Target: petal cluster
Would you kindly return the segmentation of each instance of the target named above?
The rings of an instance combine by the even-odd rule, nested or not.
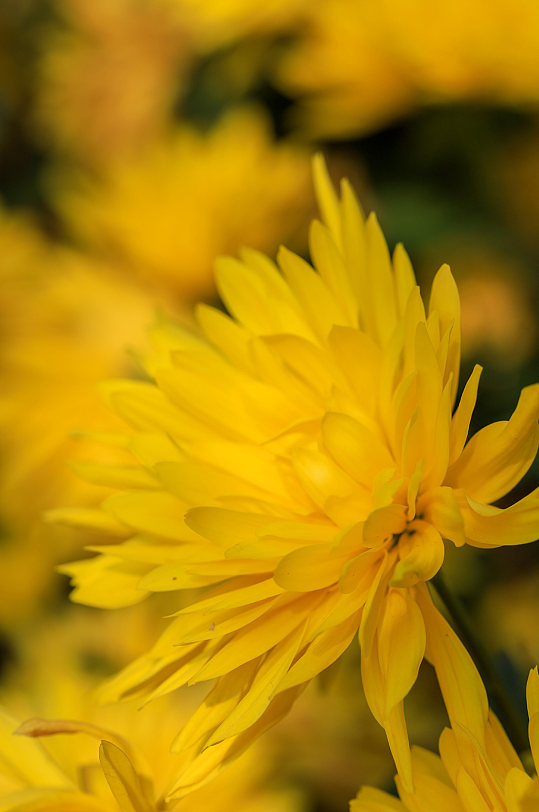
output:
[[[537,668],[530,670],[527,686],[530,746],[536,772],[532,778],[528,774],[495,715],[490,711],[479,740],[466,726],[458,725],[445,729],[440,738],[440,757],[421,748],[413,748],[414,793],[407,792],[397,778],[401,801],[379,790],[368,787],[363,788],[350,806],[351,812],[388,812],[392,810],[403,812],[429,812],[434,808],[444,812],[532,812],[539,807],[539,782],[537,775],[539,752],[539,678]]]
[[[96,557],[65,567],[75,583],[74,599],[107,608],[135,602],[153,592],[186,590],[178,611],[151,651],[112,680],[105,692],[109,699],[139,695],[149,699],[188,683],[216,680],[207,698],[175,743],[178,749],[197,747],[200,753],[179,780],[178,791],[198,783],[286,713],[306,684],[341,655],[359,631],[364,685],[370,708],[385,729],[405,786],[411,787],[412,773],[402,702],[415,680],[435,621],[423,586],[442,566],[445,541],[484,547],[533,541],[537,534],[539,515],[538,491],[504,510],[492,505],[518,482],[535,457],[538,444],[539,386],[524,389],[511,420],[488,426],[466,442],[480,375],[476,367],[457,401],[460,354],[459,294],[447,265],[437,272],[426,309],[404,248],[397,246],[392,259],[374,214],[366,220],[347,181],[336,195],[321,159],[315,160],[315,182],[323,220],[313,222],[310,237],[312,264],[282,248],[276,265],[260,253],[245,249],[240,258],[217,261],[216,281],[228,314],[204,305],[197,309],[198,332],[163,323],[154,330],[154,349],[144,361],[152,382],[111,382],[105,389],[110,404],[133,428],[128,443],[136,462],[130,469],[91,468],[91,479],[115,485],[121,491],[106,500],[101,512],[58,511],[52,517],[100,529],[106,535]],[[441,677],[451,672],[450,655]]]

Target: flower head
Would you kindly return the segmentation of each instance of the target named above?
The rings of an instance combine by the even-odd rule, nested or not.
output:
[[[110,683],[108,695],[153,697],[187,683],[216,679],[215,686],[176,741],[177,748],[197,743],[203,752],[179,781],[183,788],[230,757],[286,712],[306,683],[337,659],[359,632],[364,686],[370,707],[386,732],[405,785],[411,785],[411,766],[402,702],[416,678],[433,621],[423,586],[442,567],[445,540],[484,547],[528,542],[538,534],[539,501],[537,492],[504,510],[490,505],[515,486],[534,458],[538,443],[539,386],[524,389],[511,420],[489,426],[466,441],[480,374],[475,368],[456,407],[460,350],[458,291],[447,265],[436,274],[426,312],[407,254],[399,245],[392,260],[374,215],[365,220],[348,182],[337,197],[320,158],[315,161],[315,179],[323,220],[312,224],[310,243],[314,267],[283,248],[279,257],[280,270],[264,256],[246,249],[239,260],[217,261],[217,285],[230,316],[206,306],[198,307],[199,334],[164,325],[155,330],[156,350],[146,363],[154,382],[116,382],[108,385],[109,402],[134,428],[130,446],[139,466],[125,476],[125,490],[104,502],[101,522],[111,538],[97,558],[66,566],[76,585],[74,599],[104,606],[135,602],[151,592],[202,589],[204,594],[188,599],[154,648]]]
[[[317,136],[344,137],[378,128],[426,104],[484,100],[496,104],[525,107],[537,104],[537,62],[535,55],[539,43],[538,6],[533,0],[517,0],[513,5],[502,1],[494,7],[485,0],[437,5],[437,26],[425,25],[431,7],[428,0],[402,0],[398,3],[348,0],[321,0],[306,9],[299,37],[292,40],[290,50],[279,68],[278,79],[288,93],[299,98],[295,119],[305,129]]]
[[[415,748],[412,756],[415,790],[412,794],[407,792],[397,779],[401,801],[381,791],[368,787],[363,788],[350,806],[351,812],[430,812],[435,807],[442,812],[530,812],[539,808],[539,781],[537,774],[539,763],[539,675],[536,667],[530,671],[527,686],[527,697],[531,754],[535,767],[535,776],[530,777],[495,715],[491,711],[485,724],[483,742],[479,741],[468,729],[461,725],[445,729],[440,738],[440,758],[421,748]]]
[[[244,107],[230,111],[206,132],[186,123],[170,127],[129,158],[110,160],[99,177],[87,172],[60,170],[50,180],[52,202],[70,231],[87,249],[121,268],[155,290],[165,289],[172,301],[184,302],[213,291],[212,265],[217,254],[235,252],[249,233],[252,246],[262,250],[273,250],[283,238],[294,237],[304,226],[312,203],[309,185],[309,164],[306,151],[298,146],[284,142],[275,143],[268,117],[258,107]]]

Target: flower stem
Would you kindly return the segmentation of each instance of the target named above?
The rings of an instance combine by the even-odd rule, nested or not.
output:
[[[523,753],[529,749],[527,730],[522,717],[508,693],[481,641],[474,631],[467,614],[460,600],[452,593],[442,575],[438,573],[429,583],[434,589],[445,608],[448,618],[464,644],[473,660],[483,680],[492,706],[504,728],[517,753]]]

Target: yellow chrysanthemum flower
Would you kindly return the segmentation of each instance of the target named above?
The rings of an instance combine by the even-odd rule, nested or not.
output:
[[[27,649],[4,677],[0,686],[0,809],[4,812],[51,812],[96,809],[112,812],[155,812],[176,807],[177,801],[164,801],[186,755],[170,754],[170,743],[180,719],[187,720],[197,701],[196,695],[170,696],[141,708],[137,702],[100,706],[95,703],[95,659],[103,656],[103,664],[125,662],[128,649],[143,650],[153,620],[139,607],[120,613],[107,613],[114,626],[83,607],[71,607],[75,611],[46,620],[27,641]],[[245,753],[226,774],[181,800],[181,812],[228,812],[236,807],[244,812],[304,812],[304,793],[293,786],[290,780],[277,774],[279,761],[276,743],[266,739]],[[15,719],[30,719],[19,730],[35,741],[12,735],[20,725]],[[86,667],[93,656],[94,664],[90,673]]]
[[[32,136],[50,144],[87,165],[99,165],[115,156],[130,154],[161,133],[171,117],[173,107],[186,82],[193,58],[191,36],[177,12],[176,3],[169,0],[153,0],[147,3],[136,0],[56,0],[53,4],[56,21],[41,28],[37,44],[38,54]]]
[[[43,527],[41,511],[59,503],[94,505],[108,493],[73,477],[67,465],[77,457],[87,459],[92,447],[82,439],[69,436],[74,430],[117,431],[122,422],[107,410],[98,394],[97,384],[104,376],[129,374],[134,364],[125,348],[144,342],[146,328],[153,318],[154,304],[141,286],[118,277],[112,268],[50,241],[29,216],[9,214],[0,207],[0,244],[2,248],[2,267],[0,271],[0,374],[4,385],[0,400],[0,457],[3,471],[0,480],[0,519],[3,537],[0,546],[0,625],[14,626],[15,621],[32,611],[52,585],[54,564],[71,556],[80,548],[80,539],[74,541],[73,535]],[[121,460],[122,449],[100,449],[99,460]]]
[[[275,143],[267,117],[257,107],[229,112],[210,132],[204,133],[189,125],[179,126],[129,160],[112,161],[99,179],[81,174],[61,173],[51,181],[51,199],[71,232],[91,251],[115,263],[126,271],[182,300],[213,292],[212,268],[215,255],[237,251],[247,233],[253,246],[261,250],[274,250],[282,239],[293,238],[305,226],[312,203],[309,188],[309,166],[306,151],[289,143]]]
[[[481,369],[475,368],[453,413],[458,384],[460,345],[458,292],[447,265],[434,278],[427,315],[406,252],[398,245],[392,260],[374,215],[365,222],[349,184],[344,180],[340,199],[333,190],[321,159],[316,159],[315,180],[324,222],[312,224],[310,242],[314,268],[284,248],[279,255],[280,272],[267,258],[251,250],[217,263],[217,285],[231,317],[204,305],[197,310],[199,333],[163,326],[156,331],[157,349],[146,365],[155,382],[116,382],[107,387],[110,404],[135,428],[130,447],[140,463],[136,476],[125,477],[125,490],[105,501],[100,523],[116,541],[101,548],[99,557],[67,566],[75,584],[74,600],[106,606],[138,601],[153,592],[203,588],[205,593],[180,610],[154,648],[110,683],[109,696],[157,696],[184,684],[216,679],[215,687],[176,741],[177,749],[197,742],[203,752],[181,778],[178,787],[188,786],[229,758],[285,713],[307,682],[337,659],[359,632],[364,687],[370,708],[385,729],[404,784],[411,787],[411,768],[402,701],[414,683],[435,621],[422,588],[443,564],[445,539],[485,548],[533,541],[539,527],[539,490],[504,510],[491,505],[515,485],[534,459],[539,441],[539,385],[524,389],[511,420],[490,425],[466,441]],[[457,713],[460,698],[442,685],[453,667],[449,654],[438,674],[450,713]],[[449,632],[441,639],[448,652],[455,648]],[[77,521],[77,514],[59,512],[54,517]]]
[[[264,6],[254,7],[251,0],[225,0],[219,3],[207,0],[168,0],[175,7],[177,15],[192,33],[198,50],[203,54],[230,45],[245,37],[281,34],[289,32],[297,26],[301,13],[308,4],[305,0],[276,0]]]
[[[165,800],[167,785],[162,779],[170,780],[174,760],[167,751],[161,728],[167,717],[162,713],[155,714],[143,740],[139,729],[136,743],[111,729],[87,721],[30,719],[19,726],[12,716],[0,708],[0,808],[5,812],[158,812],[177,808],[180,799]],[[301,794],[285,787],[279,788],[264,784],[269,775],[266,752],[253,750],[243,756],[226,775],[226,780],[218,779],[213,783],[196,791],[181,801],[181,809],[190,812],[211,807],[212,812],[227,812],[232,808],[239,808],[244,812],[303,812],[305,807]],[[51,753],[41,742],[31,739],[63,735],[70,736],[69,751]],[[93,755],[86,742],[73,742],[80,734],[100,742]]]
[[[412,757],[415,791],[409,794],[396,777],[401,801],[379,790],[369,787],[363,788],[350,806],[351,812],[430,812],[434,809],[444,812],[536,812],[539,808],[539,780],[537,776],[539,765],[539,676],[536,668],[530,671],[527,686],[527,698],[531,755],[535,766],[535,774],[530,777],[496,717],[491,711],[485,726],[483,741],[479,741],[469,730],[462,726],[445,729],[440,738],[439,746],[441,758],[421,748],[414,748]]]
[[[401,0],[397,3],[386,0],[320,0],[309,7],[298,39],[279,68],[279,81],[287,91],[301,98],[296,117],[301,125],[316,136],[344,137],[376,128],[423,105],[469,101],[475,101],[536,108],[538,101],[539,63],[536,56],[539,45],[539,9],[535,0],[508,0],[443,3],[435,3],[436,25],[431,24],[434,5],[427,0]]]

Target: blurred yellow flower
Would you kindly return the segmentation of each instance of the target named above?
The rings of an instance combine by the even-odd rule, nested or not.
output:
[[[420,105],[469,100],[536,107],[539,100],[539,7],[534,0],[477,0],[473,2],[433,3],[428,0],[361,0],[322,0],[309,6],[299,39],[279,68],[279,80],[288,92],[300,96],[301,103],[297,113],[298,122],[316,136],[347,137],[354,133],[376,128]]]
[[[142,709],[133,703],[97,708],[90,693],[96,682],[81,670],[81,662],[72,656],[71,648],[80,654],[84,647],[84,639],[98,625],[86,616],[86,624],[66,618],[33,637],[40,650],[2,688],[2,702],[10,707],[16,706],[18,716],[33,705],[42,711],[62,714],[58,719],[31,718],[19,727],[12,715],[0,707],[0,809],[11,812],[71,810],[106,810],[110,812],[155,812],[176,807],[177,801],[166,802],[165,797],[183,757],[171,754],[169,744],[179,715],[185,719],[193,705],[192,697],[168,697]],[[215,812],[228,812],[233,808],[249,811],[303,812],[303,794],[282,780],[275,782],[275,748],[259,745],[235,762],[225,778],[195,792],[181,803],[182,810],[193,812],[208,808]],[[135,636],[141,631],[142,614],[124,616],[123,634]],[[21,736],[33,737],[36,741],[12,737],[15,730]],[[25,688],[19,697],[21,677]],[[29,673],[33,661],[39,664]],[[71,636],[73,645],[64,646]],[[49,649],[43,644],[49,639]]]
[[[338,199],[320,158],[315,162],[315,181],[324,222],[313,222],[309,239],[314,267],[284,248],[279,255],[280,270],[262,254],[244,249],[241,258],[217,261],[217,286],[231,317],[204,305],[196,310],[200,332],[162,325],[155,330],[156,350],[147,356],[146,367],[155,382],[112,382],[108,387],[109,402],[134,430],[129,445],[140,466],[140,484],[126,477],[124,491],[106,499],[100,520],[82,516],[82,523],[106,525],[116,543],[99,547],[100,556],[64,567],[75,583],[74,600],[105,607],[138,601],[149,593],[204,588],[206,593],[179,611],[153,649],[110,682],[105,695],[154,697],[188,683],[217,679],[214,688],[176,740],[175,749],[198,745],[202,752],[180,778],[176,790],[182,791],[238,752],[285,713],[309,681],[339,657],[359,631],[364,689],[370,708],[385,731],[405,787],[411,787],[411,764],[402,702],[415,682],[428,639],[439,624],[424,585],[442,566],[445,540],[487,548],[533,541],[539,526],[539,490],[504,510],[491,505],[518,482],[535,457],[539,440],[539,385],[524,389],[511,420],[490,425],[466,441],[481,371],[475,368],[452,415],[459,375],[460,327],[458,291],[447,266],[442,266],[433,283],[427,316],[409,260],[399,245],[392,260],[374,214],[365,223],[356,199],[346,180]],[[443,630],[438,677],[450,716],[464,717],[474,736],[481,736],[487,702],[475,702],[471,720],[459,697],[468,666],[456,692],[451,680],[464,657],[449,630]],[[76,511],[52,512],[51,519],[78,521]]]
[[[212,0],[171,0],[176,6],[178,15],[190,29],[199,48],[202,53],[230,44],[246,36],[280,33],[293,29],[299,21],[301,11],[308,6],[307,0],[273,0],[268,5],[254,6],[251,0],[226,0],[217,4]]]
[[[467,253],[461,264],[461,277],[459,283],[462,311],[462,326],[463,356],[472,357],[479,351],[486,352],[497,361],[498,365],[516,366],[531,357],[537,345],[537,326],[534,316],[533,295],[522,268],[499,257],[477,249]]]
[[[174,768],[174,757],[167,751],[164,733],[172,709],[168,706],[146,718],[146,725],[135,724],[130,739],[115,730],[89,722],[66,719],[50,720],[33,717],[18,726],[13,716],[0,709],[0,808],[6,812],[135,812],[160,812],[178,807],[180,799],[165,801],[166,789]],[[181,803],[181,809],[189,812],[210,809],[214,812],[227,812],[236,807],[245,812],[302,812],[306,807],[299,792],[271,784],[268,753],[258,747],[239,759],[227,773],[226,780],[218,779],[208,786],[197,790]],[[69,750],[42,746],[43,737],[69,735]],[[98,741],[93,757],[86,743],[78,743],[76,733]]]
[[[461,726],[445,729],[441,736],[439,745],[441,758],[419,747],[413,749],[412,761],[415,787],[414,793],[406,792],[397,776],[396,780],[401,801],[379,790],[369,787],[364,787],[350,805],[351,812],[430,812],[434,809],[444,812],[534,812],[539,809],[539,781],[537,774],[539,767],[539,677],[537,667],[530,672],[527,684],[527,698],[531,755],[535,766],[535,774],[530,777],[494,714],[490,712],[485,728],[484,743],[479,742],[469,730]]]
[[[190,36],[175,10],[175,4],[169,0],[91,0],[55,0],[56,22],[43,27],[38,45],[40,54],[37,70],[37,92],[33,117],[32,136],[48,142],[87,165],[99,164],[113,156],[129,154],[160,133],[170,118],[173,106],[186,81],[192,58]]]
[[[131,160],[112,163],[100,180],[85,176],[59,175],[51,185],[52,201],[62,214],[69,228],[86,246],[157,288],[161,286],[180,299],[208,293],[213,288],[212,267],[215,256],[237,250],[243,242],[261,250],[274,250],[283,239],[293,237],[305,225],[310,205],[308,160],[305,151],[285,143],[274,143],[268,122],[260,110],[251,109],[231,112],[212,130],[205,134],[189,126],[181,126]]]
[[[68,466],[76,457],[121,461],[123,450],[111,447],[99,449],[72,435],[77,429],[106,432],[118,429],[120,421],[104,406],[96,385],[104,376],[129,374],[135,365],[126,349],[143,341],[147,325],[153,318],[154,304],[138,285],[117,277],[111,268],[49,241],[30,218],[0,212],[0,243],[2,250],[0,305],[0,373],[4,384],[0,405],[0,449],[3,467],[0,482],[0,513],[3,539],[0,548],[0,623],[11,622],[35,606],[52,584],[54,563],[74,551],[74,539],[42,527],[41,511],[59,502],[96,504],[109,491],[77,481]]]

